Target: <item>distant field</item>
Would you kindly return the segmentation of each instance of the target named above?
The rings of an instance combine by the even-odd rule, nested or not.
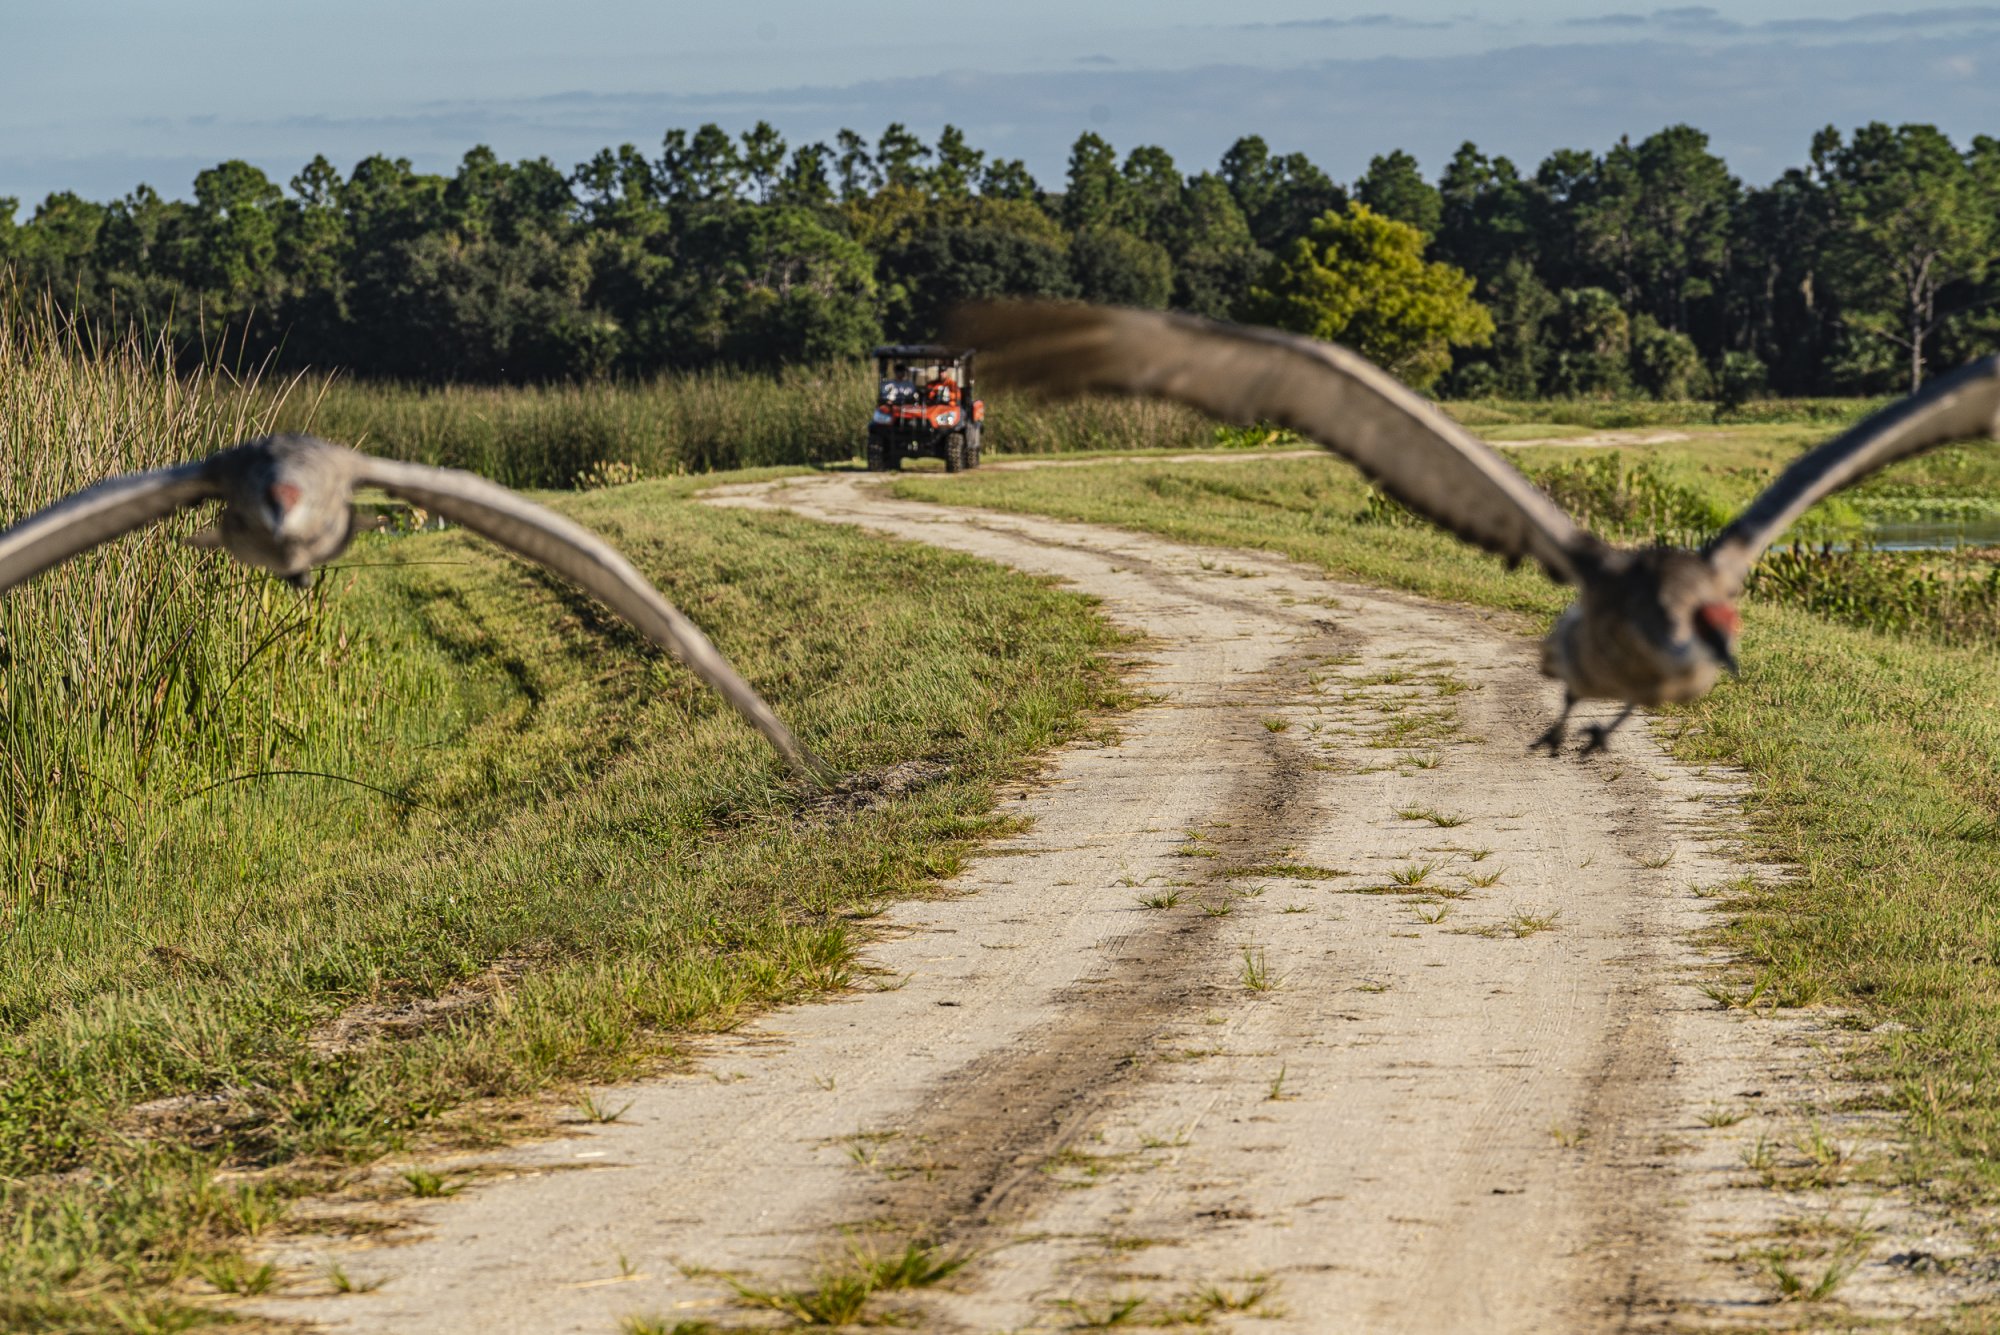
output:
[[[1895,556],[1811,550],[1767,561],[1745,610],[1744,676],[1693,705],[1666,711],[1665,735],[1684,758],[1747,767],[1753,784],[1747,811],[1754,854],[1799,869],[1799,876],[1746,885],[1732,897],[1728,941],[1745,962],[1736,1001],[1744,1006],[1835,1006],[1871,1035],[1852,1060],[1912,1131],[1914,1154],[1882,1170],[1900,1173],[1954,1202],[2000,1202],[2000,994],[1992,985],[2000,934],[2000,641],[2000,575],[1992,554]],[[1377,503],[1355,471],[1332,459],[1242,464],[1137,462],[1109,467],[912,476],[895,485],[904,496],[1124,526],[1207,544],[1278,551],[1346,578],[1523,613],[1545,626],[1568,596],[1528,569],[1509,574],[1495,561]],[[1681,532],[1731,508],[1825,429],[1766,425],[1651,447],[1522,449],[1519,460],[1571,504],[1632,537],[1659,528]],[[1985,507],[2000,499],[2000,448],[1953,447],[1895,468],[1851,496],[1817,534],[1917,505]]]

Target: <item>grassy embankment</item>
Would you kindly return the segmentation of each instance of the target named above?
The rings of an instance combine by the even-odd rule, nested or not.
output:
[[[1666,736],[1685,759],[1745,764],[1754,778],[1747,814],[1755,854],[1801,871],[1734,891],[1726,939],[1750,964],[1739,995],[1747,1005],[1839,1007],[1872,1033],[1856,1050],[1856,1070],[1909,1125],[1912,1150],[1894,1170],[1955,1203],[2000,1201],[2000,668],[2000,600],[1991,555],[1931,560],[1833,552],[1790,554],[1768,565],[1747,605],[1743,678],[1670,715]],[[1511,609],[1544,626],[1565,603],[1565,593],[1528,570],[1507,574],[1498,563],[1378,503],[1354,471],[1333,460],[1266,461],[1253,468],[1152,464],[908,479],[897,485],[908,496],[1122,525],[1193,542],[1275,550],[1347,577],[1436,597]],[[1638,450],[1525,449],[1520,459],[1571,505],[1630,532],[1697,528],[1747,495],[1822,431],[1775,426]],[[1991,511],[2000,498],[2000,450],[1959,447],[1904,464],[1854,494],[1830,521],[1919,509]]]
[[[1081,599],[971,561],[798,521],[715,511],[690,502],[686,479],[556,499],[560,508],[606,533],[699,622],[816,748],[849,771],[935,757],[943,775],[873,808],[816,811],[759,740],[667,660],[568,590],[460,533],[365,538],[306,598],[158,531],[130,537],[0,600],[7,691],[0,728],[0,861],[0,1329],[155,1332],[204,1322],[216,1292],[260,1290],[276,1276],[241,1259],[249,1239],[283,1225],[289,1201],[389,1152],[502,1136],[526,1098],[671,1059],[685,1035],[727,1026],[766,1003],[851,985],[866,919],[886,900],[933,887],[990,828],[993,786],[1115,698],[1109,634]],[[263,398],[163,380],[141,354],[86,358],[48,330],[0,329],[0,511],[14,515],[103,473],[201,454],[265,426]]]

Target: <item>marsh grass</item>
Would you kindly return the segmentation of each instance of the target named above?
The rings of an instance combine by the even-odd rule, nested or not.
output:
[[[25,916],[35,907],[66,904],[88,916],[99,897],[131,891],[141,861],[200,853],[185,846],[185,814],[192,809],[225,821],[275,788],[307,800],[347,800],[336,786],[359,771],[401,709],[436,711],[441,683],[418,672],[383,672],[371,630],[329,610],[327,593],[352,578],[338,571],[315,595],[301,598],[217,554],[182,544],[207,517],[190,514],[79,556],[0,601],[0,929],[18,950],[42,948]],[[185,461],[264,430],[285,390],[253,391],[210,371],[182,380],[165,374],[166,352],[134,342],[99,347],[51,316],[0,315],[0,516],[19,517],[112,474]]]
[[[469,469],[512,486],[552,488],[772,465],[815,465],[845,462],[862,454],[875,387],[871,365],[859,363],[790,368],[774,373],[711,371],[670,374],[645,382],[590,382],[541,386],[423,386],[338,380],[310,395],[294,395],[273,413],[283,430],[307,430],[363,449],[412,461]],[[981,389],[988,406],[985,446],[988,455],[1092,451],[1150,451],[1260,445],[1262,436],[1218,427],[1184,408],[1124,399],[1096,397],[1053,404]]]

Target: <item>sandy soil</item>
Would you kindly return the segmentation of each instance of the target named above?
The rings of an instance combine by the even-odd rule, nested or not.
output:
[[[1581,447],[1642,446],[1688,441],[1692,438],[1689,433],[1670,430],[1650,431],[1612,430],[1574,435],[1527,438],[1492,442],[1502,448],[1546,447],[1557,446]]]
[[[1265,555],[1219,552],[1088,526],[895,502],[873,480],[849,474],[730,490],[717,503],[791,510],[961,550],[1068,581],[1150,639],[1137,684],[1152,694],[1113,746],[1070,748],[1004,805],[1033,826],[974,862],[941,899],[896,907],[871,958],[877,981],[844,1000],[772,1014],[709,1048],[696,1074],[600,1094],[624,1120],[482,1160],[493,1177],[448,1200],[410,1203],[399,1237],[289,1243],[279,1254],[300,1279],[261,1312],[365,1332],[612,1332],[630,1315],[737,1322],[749,1312],[722,1272],[758,1289],[799,1287],[817,1266],[920,1238],[974,1259],[942,1285],[893,1296],[914,1329],[980,1331],[1074,1327],[1143,1297],[1136,1319],[1200,1314],[1236,1329],[1309,1332],[1563,1331],[1801,1322],[1753,1254],[1791,1224],[1810,1281],[1865,1209],[1871,1229],[1838,1296],[1857,1312],[1894,1319],[1952,1298],[1910,1258],[1961,1249],[1922,1217],[1851,1187],[1799,1193],[1760,1189],[1746,1161],[1805,1139],[1805,1110],[1831,1106],[1831,1029],[1722,1008],[1699,989],[1716,965],[1692,944],[1711,912],[1702,892],[1744,872],[1726,852],[1736,790],[1669,762],[1643,725],[1624,730],[1604,757],[1550,761],[1525,752],[1555,705],[1520,626],[1501,617],[1343,585]],[[1817,1123],[1822,1138],[1853,1154],[1876,1130],[1853,1118]],[[330,1262],[372,1292],[328,1295]]]

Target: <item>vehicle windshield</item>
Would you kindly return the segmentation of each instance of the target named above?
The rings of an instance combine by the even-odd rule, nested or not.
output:
[[[954,402],[961,389],[959,367],[952,362],[915,365],[879,366],[878,403],[887,406]]]

